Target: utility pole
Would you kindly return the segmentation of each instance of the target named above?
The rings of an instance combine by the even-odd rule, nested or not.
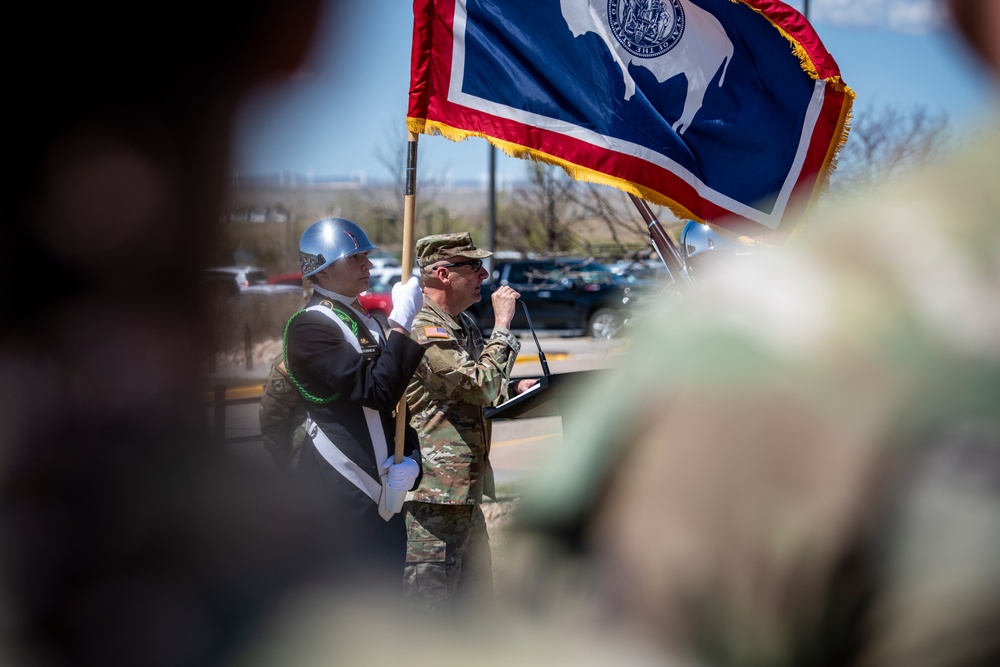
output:
[[[487,247],[490,252],[496,252],[496,148],[493,144],[488,144],[489,156],[489,189],[488,196],[489,200],[488,205],[488,232]],[[492,263],[489,268],[492,272]]]
[[[809,16],[809,0],[803,0],[803,15],[806,19],[808,22]]]

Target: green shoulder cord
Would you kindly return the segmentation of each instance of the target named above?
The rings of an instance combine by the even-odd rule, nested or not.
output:
[[[282,357],[284,362],[285,368],[289,378],[302,396],[309,401],[316,404],[325,404],[330,403],[340,397],[339,393],[325,399],[314,396],[305,390],[292,373],[290,364],[288,363],[287,350],[287,337],[292,321],[298,316],[305,312],[307,309],[302,309],[293,314],[286,323],[283,335]],[[345,313],[335,308],[331,308],[344,323],[349,325],[354,335],[357,336],[358,324]]]

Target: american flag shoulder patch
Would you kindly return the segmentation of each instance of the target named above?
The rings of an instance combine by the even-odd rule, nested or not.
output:
[[[424,329],[424,335],[428,338],[448,338],[451,336],[445,328],[438,326],[426,326]]]

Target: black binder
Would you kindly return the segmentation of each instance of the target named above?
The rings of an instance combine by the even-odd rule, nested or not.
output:
[[[598,374],[606,371],[598,369],[546,375],[540,378],[538,385],[523,393],[513,397],[499,406],[486,408],[485,413],[486,418],[491,420],[516,419],[562,415],[578,389],[591,381]]]
[[[485,417],[492,420],[540,417],[561,415],[566,407],[566,402],[572,395],[574,389],[591,380],[593,375],[602,371],[581,371],[551,375],[547,363],[536,336],[525,304],[520,302],[524,312],[537,349],[543,372],[536,385],[498,406],[485,408]],[[516,384],[519,380],[532,378],[512,379],[511,383]]]

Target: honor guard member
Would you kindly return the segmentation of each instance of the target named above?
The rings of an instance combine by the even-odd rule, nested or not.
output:
[[[409,336],[409,327],[423,300],[418,280],[412,278],[393,287],[393,309],[389,315],[390,332],[385,332],[357,301],[357,295],[369,287],[370,253],[376,249],[361,228],[347,219],[327,218],[312,224],[300,240],[300,260],[303,277],[315,285],[305,309],[292,316],[286,327],[284,344],[287,373],[308,406],[306,431],[298,466],[301,476],[315,488],[317,501],[328,508],[326,524],[317,527],[317,538],[352,572],[361,567],[386,576],[380,581],[398,593],[403,570],[405,547],[405,530],[400,510],[405,493],[420,479],[419,450],[414,430],[407,429],[403,463],[393,463],[395,410],[424,352]]]
[[[424,305],[414,320],[411,336],[426,352],[407,390],[407,402],[412,415],[411,424],[418,430],[424,465],[423,479],[417,489],[409,494],[405,508],[407,531],[406,591],[420,606],[436,609],[459,593],[488,593],[492,591],[492,562],[486,524],[480,505],[485,494],[495,499],[494,477],[489,460],[491,423],[484,418],[484,409],[507,399],[510,376],[520,344],[509,329],[519,293],[504,285],[492,296],[495,324],[491,337],[486,341],[470,316],[462,312],[481,299],[480,288],[488,275],[482,261],[493,253],[476,248],[468,232],[428,236],[417,241],[415,251],[424,284]],[[514,388],[515,394],[536,382],[528,379]]]

